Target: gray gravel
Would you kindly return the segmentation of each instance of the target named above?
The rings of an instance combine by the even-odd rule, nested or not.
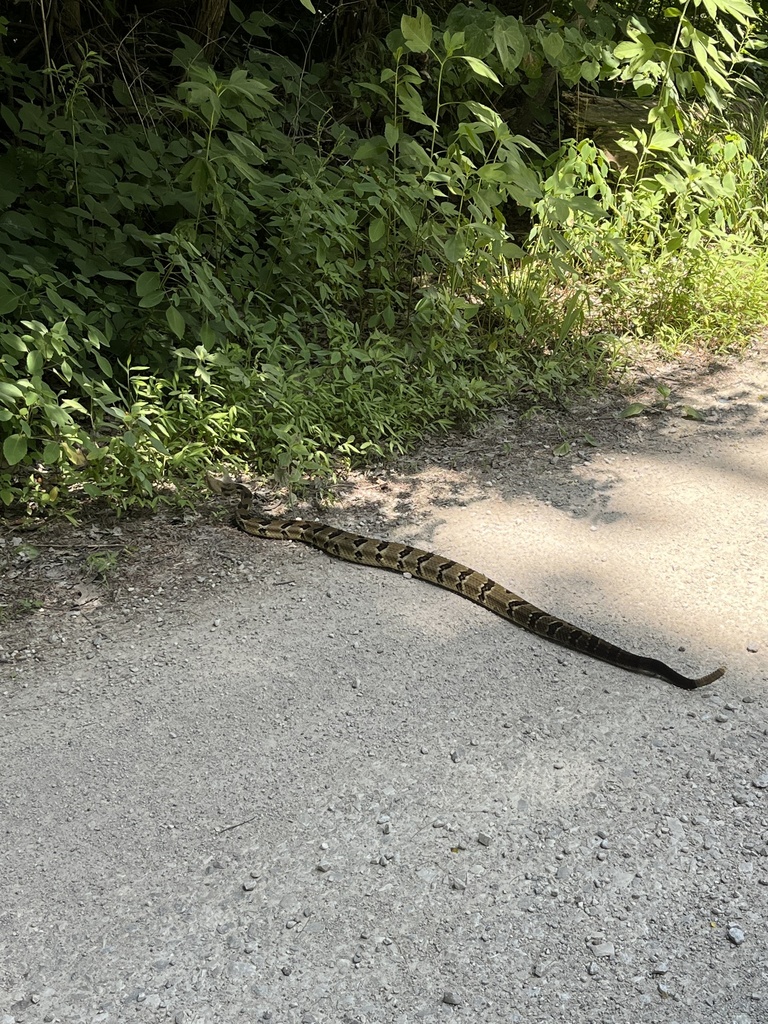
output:
[[[476,470],[433,468],[413,477],[414,514],[386,531],[454,554],[560,613],[687,671],[708,671],[724,658],[729,673],[708,690],[690,694],[550,646],[448,593],[385,573],[357,569],[301,547],[254,541],[223,526],[189,526],[179,544],[196,552],[194,570],[180,564],[162,583],[121,593],[115,606],[33,619],[28,644],[2,650],[0,774],[0,1024],[146,1021],[353,1024],[496,1020],[516,1024],[758,1024],[768,1021],[768,742],[766,671],[768,411],[757,396],[768,391],[766,360],[759,356],[710,384],[712,401],[744,388],[753,416],[637,427],[610,419],[597,450],[566,462],[510,458]],[[327,516],[348,526],[365,517],[346,504]],[[442,485],[456,494],[454,505],[436,499]]]

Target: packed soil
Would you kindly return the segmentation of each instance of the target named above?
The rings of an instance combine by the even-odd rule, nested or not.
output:
[[[289,511],[362,533],[415,543],[479,569],[547,610],[635,652],[661,659],[690,676],[728,665],[723,679],[692,693],[559,648],[446,591],[407,578],[338,561],[304,545],[254,539],[231,528],[226,501],[202,494],[198,508],[131,519],[93,518],[77,527],[6,520],[0,538],[0,1023],[161,1021],[356,1024],[497,1020],[514,1024],[760,1024],[768,1019],[768,345],[763,338],[741,358],[640,366],[631,384],[567,406],[502,411],[472,432],[429,441],[407,459],[345,478],[333,496]],[[643,406],[633,418],[620,416],[630,401]]]

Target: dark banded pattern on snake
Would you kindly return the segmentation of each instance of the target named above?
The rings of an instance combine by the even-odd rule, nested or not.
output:
[[[243,531],[255,537],[300,542],[319,549],[331,556],[358,564],[404,573],[454,592],[491,611],[514,624],[550,641],[629,671],[657,677],[683,689],[690,690],[708,685],[722,676],[726,670],[722,667],[699,678],[687,678],[659,660],[635,654],[540,609],[483,574],[446,557],[404,544],[366,537],[319,523],[304,520],[270,519],[251,515],[253,496],[249,489],[241,484],[207,475],[208,486],[217,494],[238,493],[240,501],[235,513],[235,523]]]

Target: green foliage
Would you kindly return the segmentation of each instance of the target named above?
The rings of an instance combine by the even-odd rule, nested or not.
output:
[[[0,158],[0,500],[50,504],[76,488],[120,507],[157,501],[161,480],[199,474],[208,464],[248,465],[289,485],[369,455],[399,451],[422,433],[470,418],[519,392],[549,395],[604,379],[620,357],[616,336],[633,329],[671,346],[711,330],[725,347],[766,307],[762,256],[765,195],[762,155],[727,110],[734,70],[754,61],[749,8],[740,0],[702,0],[713,34],[708,36],[686,6],[675,18],[672,43],[655,42],[637,19],[627,23],[628,40],[617,43],[615,21],[580,4],[578,23],[549,16],[531,26],[488,5],[457,5],[438,26],[416,8],[389,33],[382,65],[337,87],[324,67],[301,68],[285,56],[253,45],[273,19],[231,11],[249,50],[238,66],[221,72],[200,61],[196,44],[183,35],[172,62],[184,75],[164,96],[132,91],[119,77],[103,95],[111,67],[101,53],[39,75],[0,56],[9,100],[0,109],[11,143]],[[648,125],[626,141],[639,155],[635,176],[618,175],[591,141],[564,142],[553,152],[512,129],[502,113],[509,92],[535,99],[547,74],[570,86],[612,80],[658,96]],[[599,293],[600,316],[589,305]]]

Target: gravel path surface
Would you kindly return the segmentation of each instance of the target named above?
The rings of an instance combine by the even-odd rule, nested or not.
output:
[[[350,566],[298,545],[254,540],[213,519],[216,502],[197,517],[121,523],[35,539],[10,531],[2,538],[4,580],[41,600],[44,607],[0,636],[0,1024],[147,1022],[321,1024],[499,1021],[524,1024],[762,1024],[768,1016],[768,347],[709,372],[685,365],[640,381],[637,398],[650,404],[659,381],[673,387],[668,410],[620,421],[620,395],[523,420],[507,413],[472,437],[436,444],[395,469],[351,479],[341,501],[321,517],[366,533],[415,542],[466,562],[555,613],[692,675],[728,664],[724,679],[690,694],[549,645],[447,592],[387,573]],[[82,578],[82,537],[95,549],[112,539],[130,553],[107,583]],[[704,422],[680,417],[682,404],[702,411]],[[565,437],[571,452],[552,455]]]

